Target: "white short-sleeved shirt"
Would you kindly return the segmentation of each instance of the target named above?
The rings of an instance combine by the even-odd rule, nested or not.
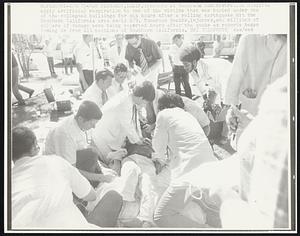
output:
[[[83,100],[88,100],[93,102],[97,104],[100,109],[103,105],[102,96],[102,91],[98,86],[96,82],[97,81],[94,81],[91,86],[87,88],[87,89],[84,93],[82,97]]]
[[[128,66],[128,62],[125,58],[125,55],[127,44],[125,41],[121,47],[121,51],[119,55],[118,52],[118,46],[117,44],[112,46],[108,51],[108,56],[110,64],[113,67],[117,65],[118,63],[122,63]]]
[[[76,164],[76,151],[83,149],[87,147],[87,141],[85,132],[80,129],[73,115],[66,118],[59,123],[54,129],[50,130],[46,138],[45,147],[45,154],[48,155],[54,154],[62,157],[68,161],[72,164]]]
[[[62,57],[65,58],[71,58],[73,57],[72,50],[72,45],[69,43],[62,43],[61,46]]]
[[[163,162],[169,162],[164,158],[168,148],[170,154],[171,152],[169,163],[171,170],[173,179],[183,175],[202,164],[203,163],[216,160],[209,142],[200,125],[192,115],[180,108],[173,108],[169,109],[164,109],[158,113],[152,144],[155,151],[155,158],[159,159]]]
[[[180,59],[180,56],[181,50],[185,47],[189,45],[184,43],[179,47],[175,44],[173,44],[170,46],[169,55],[170,57],[171,55],[174,65],[181,66],[183,66],[183,64]]]
[[[80,198],[87,196],[92,188],[87,179],[83,177],[77,169],[59,156],[46,156],[24,157],[15,162],[12,172],[12,229],[71,229],[85,229],[98,227],[88,223],[78,208],[74,205],[73,200],[72,192]]]
[[[100,59],[96,48],[95,45],[94,46],[92,42],[89,47],[85,42],[83,42],[81,43],[75,47],[74,51],[75,59],[76,57],[76,62],[81,64],[82,66],[82,70],[93,70],[93,68],[99,70],[105,69],[104,68],[104,64],[103,59]],[[93,59],[93,53],[94,55],[94,60]],[[94,62],[94,64],[93,65],[93,60]]]
[[[126,91],[124,91],[119,93],[109,100],[102,108],[103,115],[100,121],[97,123],[95,128],[92,133],[92,137],[93,141],[101,153],[105,158],[109,151],[120,149],[124,143],[127,136],[131,143],[137,143],[140,139],[140,129],[136,130],[135,124],[135,120],[133,120],[133,107],[132,96]],[[139,119],[136,119],[137,127],[140,127],[139,123]]]

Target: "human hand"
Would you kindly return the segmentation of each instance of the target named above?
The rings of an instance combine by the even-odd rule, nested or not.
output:
[[[235,106],[231,106],[228,110],[226,116],[226,122],[231,132],[236,132],[238,128],[242,129],[242,130],[246,128],[247,126],[254,118],[248,111],[244,110],[240,110]]]
[[[127,150],[123,148],[120,149],[116,151],[110,152],[107,157],[110,160],[123,160],[121,159],[127,155]]]
[[[143,128],[144,131],[148,133],[151,133],[155,127],[155,124],[145,124]]]

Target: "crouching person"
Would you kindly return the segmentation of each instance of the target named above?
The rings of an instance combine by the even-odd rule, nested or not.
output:
[[[39,155],[39,148],[35,134],[29,129],[25,127],[17,127],[12,130],[12,158],[14,165],[12,172],[12,190],[11,194],[12,206],[12,229],[49,229],[53,228],[58,229],[80,229],[99,228],[95,225],[89,224],[88,222],[73,202],[72,192],[78,197],[87,201],[92,201],[96,199],[96,194],[94,190],[87,180],[81,175],[79,171],[64,159],[55,155],[51,156],[45,156]]]
[[[96,123],[101,119],[102,113],[99,107],[94,102],[88,101],[83,101],[80,106],[75,116],[71,116],[66,118],[53,129],[49,133],[46,139],[45,148],[45,155],[54,154],[62,157],[68,161],[72,165],[77,168],[84,177],[96,186],[100,183],[105,182],[111,182],[115,176],[112,172],[107,174],[102,173],[101,169],[96,159],[91,165],[86,162],[90,161],[87,156],[79,158],[78,153],[79,151],[84,150],[89,146],[86,136],[86,131],[87,131],[95,127]],[[97,214],[88,211],[87,217],[90,221],[102,227],[112,227],[116,225],[117,219],[122,207],[122,197],[114,191],[108,191],[105,195],[101,196],[101,200],[95,208],[93,208],[93,212],[97,212]],[[85,166],[91,166],[88,168],[80,168],[79,163],[82,165],[82,159],[86,159],[84,161]],[[96,173],[97,168],[101,170]]]

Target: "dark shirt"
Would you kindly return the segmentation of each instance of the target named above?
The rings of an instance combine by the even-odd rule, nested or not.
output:
[[[152,40],[142,38],[141,41],[139,48],[141,48],[143,52],[149,67],[151,67],[157,60],[162,58],[162,55],[160,50],[157,44]],[[134,48],[132,45],[128,44],[126,48],[125,59],[128,60],[128,61],[131,66],[134,61],[136,65],[140,67],[140,53],[138,48]]]
[[[18,67],[18,64],[14,54],[12,52],[12,68]]]

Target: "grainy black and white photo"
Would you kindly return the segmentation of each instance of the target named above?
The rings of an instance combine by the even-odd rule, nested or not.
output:
[[[291,8],[289,3],[275,4],[238,5],[233,3],[192,4],[110,3],[21,3],[6,4],[5,51],[6,146],[5,163],[5,232],[62,231],[128,232],[132,231],[193,232],[252,231],[295,231],[295,146],[295,66],[295,32],[291,31]]]

